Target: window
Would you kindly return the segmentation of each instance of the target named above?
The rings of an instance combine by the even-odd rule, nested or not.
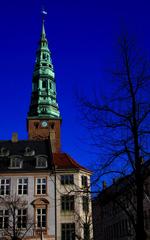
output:
[[[15,157],[11,159],[11,168],[21,168],[22,164],[22,162],[20,158]]]
[[[34,156],[35,154],[35,150],[33,150],[29,147],[26,147],[25,150],[24,156]],[[37,129],[38,127],[38,123],[34,123],[35,126]],[[36,127],[36,126],[37,126],[37,127]]]
[[[7,148],[3,147],[0,149],[0,156],[8,156],[9,154],[9,150]]]
[[[84,240],[90,240],[90,233],[89,224],[88,223],[84,223]]]
[[[82,187],[87,187],[87,176],[81,176],[81,181]]]
[[[24,195],[28,194],[28,179],[26,178],[19,178],[18,181],[18,195]]]
[[[35,122],[34,125],[36,129],[38,129],[39,123],[37,122]]]
[[[47,66],[47,64],[46,63],[42,63],[42,66]]]
[[[36,181],[36,194],[46,194],[46,178],[37,178]]]
[[[46,228],[46,220],[47,216],[46,212],[46,208],[37,208],[36,211],[37,224],[37,228]]]
[[[0,195],[9,195],[10,193],[10,179],[0,179]]]
[[[8,228],[9,215],[9,211],[7,210],[0,210],[0,229]]]
[[[65,195],[61,197],[61,210],[64,211],[70,211],[74,210],[74,196],[71,196]]]
[[[47,82],[44,80],[42,83],[42,88],[46,88],[47,86]]]
[[[43,53],[43,59],[46,59],[46,55],[47,54]]]
[[[47,158],[45,157],[37,157],[36,163],[36,167],[41,168],[46,168],[47,166]]]
[[[26,228],[27,226],[27,209],[18,209],[17,222],[17,227],[20,228]]]
[[[89,201],[87,196],[83,196],[82,199],[82,201],[83,211],[88,212],[89,210]]]
[[[70,175],[61,175],[61,184],[63,185],[67,184],[66,185],[74,184],[74,175],[72,174]]]
[[[75,240],[75,223],[63,223],[61,226],[61,240]]]

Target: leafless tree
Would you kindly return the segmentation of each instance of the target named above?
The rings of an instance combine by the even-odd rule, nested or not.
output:
[[[0,197],[0,204],[1,208],[0,211],[5,211],[5,214],[3,215],[3,219],[1,219],[2,228],[1,233],[2,231],[3,238],[13,240],[22,240],[26,236],[28,231],[33,227],[33,219],[30,218],[28,213],[27,211],[28,205],[27,201],[26,201],[19,196],[15,195],[11,195],[13,196],[8,196]]]
[[[88,180],[85,186],[80,187],[77,183],[76,185],[76,181],[75,178],[72,184],[68,184],[62,184],[64,185],[60,187],[62,188],[56,187],[57,195],[57,207],[60,207],[62,211],[69,211],[69,215],[72,216],[73,221],[76,225],[75,232],[72,232],[72,236],[73,236],[78,240],[93,240],[93,228],[92,213],[91,198],[91,194],[90,185],[88,185]],[[64,198],[67,197],[69,201],[66,202],[68,203],[63,204],[62,198]],[[61,178],[60,175],[56,175],[57,182],[61,182]],[[74,197],[70,199],[72,200],[70,201],[68,197]],[[65,204],[65,208],[67,207],[68,208],[64,210],[64,206]]]
[[[127,34],[123,34],[118,43],[119,49],[119,57],[116,68],[112,73],[114,81],[112,87],[112,91],[109,91],[109,97],[102,98],[99,94],[92,100],[85,97],[79,97],[81,110],[84,122],[86,123],[90,132],[94,133],[92,136],[94,143],[100,149],[102,156],[97,165],[97,181],[106,174],[118,174],[123,176],[130,172],[134,172],[135,179],[134,183],[135,189],[135,205],[136,211],[135,232],[136,240],[146,239],[144,228],[143,207],[144,187],[143,189],[144,182],[142,170],[143,166],[143,159],[146,161],[149,157],[149,139],[150,127],[149,123],[150,119],[150,103],[149,94],[150,66],[148,61],[139,50],[134,42]]]
[[[84,191],[74,193],[76,194],[76,198],[78,206],[80,206],[80,209],[82,209],[82,214],[81,215],[81,211],[78,210],[78,207],[75,208],[73,213],[75,221],[76,222],[77,222],[79,227],[76,232],[75,235],[76,239],[81,240],[93,240],[93,222],[92,218],[91,201],[91,193]],[[81,207],[82,205],[82,208]]]

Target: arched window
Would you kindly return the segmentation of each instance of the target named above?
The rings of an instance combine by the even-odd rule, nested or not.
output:
[[[22,162],[21,156],[12,156],[10,160],[10,168],[17,168],[15,169],[19,168],[22,168],[23,160]]]
[[[43,156],[38,156],[36,160],[36,167],[39,168],[46,168],[47,166],[47,157]]]

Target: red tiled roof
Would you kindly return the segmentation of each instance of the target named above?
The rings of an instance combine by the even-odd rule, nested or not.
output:
[[[90,172],[92,171],[90,171],[79,164],[71,157],[68,154],[64,153],[53,153],[53,162],[56,167],[57,165],[57,169],[71,169],[82,170]]]

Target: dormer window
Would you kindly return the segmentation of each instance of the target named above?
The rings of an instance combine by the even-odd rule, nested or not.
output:
[[[16,168],[14,169],[18,168],[21,168],[22,166],[22,162],[21,158],[17,157],[12,157],[11,159],[10,166],[12,168]]]
[[[47,166],[47,157],[43,156],[39,156],[38,158],[37,156],[36,163],[36,167],[39,168],[46,168]]]
[[[26,147],[25,150],[24,156],[34,156],[35,155],[35,151],[31,149],[29,148],[31,147]]]
[[[8,156],[9,154],[9,150],[7,148],[3,147],[0,149],[0,156]]]

